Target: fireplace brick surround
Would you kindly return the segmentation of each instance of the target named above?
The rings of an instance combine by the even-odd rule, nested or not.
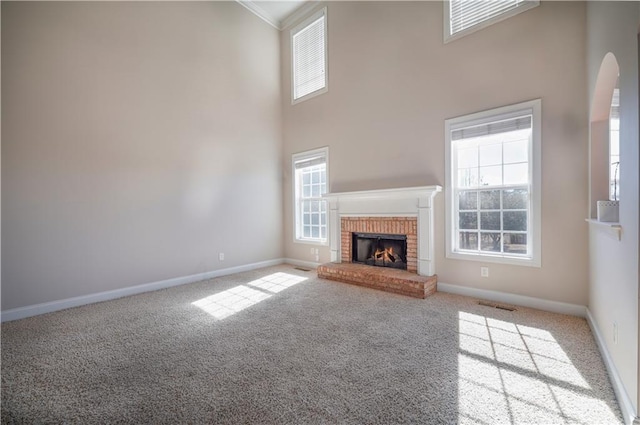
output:
[[[417,273],[417,217],[341,217],[341,263],[350,263],[352,258],[352,239],[351,234],[354,232],[361,232],[383,234],[398,234],[407,236],[407,271]]]
[[[433,221],[433,197],[443,189],[439,186],[417,187],[355,192],[335,193],[326,194],[325,198],[329,201],[329,212],[331,263],[320,265],[317,270],[319,277],[421,298],[425,298],[438,290],[433,251],[434,226]],[[352,263],[352,236],[353,232],[360,233],[407,235],[407,270],[402,270]]]

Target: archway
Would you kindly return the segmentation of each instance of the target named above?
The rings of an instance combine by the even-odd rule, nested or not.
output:
[[[619,76],[619,65],[614,53],[608,52],[603,59],[598,74],[591,104],[590,121],[590,171],[589,192],[590,218],[596,218],[597,212],[597,200],[609,200],[609,161],[610,115],[613,95]]]

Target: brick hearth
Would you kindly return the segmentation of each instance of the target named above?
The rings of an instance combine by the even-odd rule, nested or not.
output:
[[[437,291],[437,276],[421,276],[417,274],[402,270],[389,268],[377,267],[353,263],[327,263],[319,266],[317,272],[319,277],[328,279],[357,285],[410,296],[424,299]]]

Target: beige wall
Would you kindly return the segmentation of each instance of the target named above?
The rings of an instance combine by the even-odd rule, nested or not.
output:
[[[290,58],[289,31],[283,31],[281,39],[282,52],[285,186],[285,256],[313,262],[308,245],[293,243],[292,226],[290,159],[292,153],[327,145],[330,149],[330,191],[360,190],[417,185],[444,184],[444,119],[538,98],[542,98],[542,268],[490,264],[490,278],[480,278],[480,263],[445,259],[444,195],[438,195],[436,205],[436,265],[439,281],[583,305],[587,304],[588,265],[586,211],[588,202],[587,145],[588,126],[585,61],[585,3],[543,2],[541,6],[448,44],[443,44],[443,23],[442,4],[438,2],[330,2],[328,8],[329,92],[291,107],[290,102]],[[329,261],[328,249],[322,248],[320,261]]]
[[[2,2],[2,247],[2,310],[163,280],[282,257],[282,198],[279,33],[235,2],[43,2]],[[226,253],[226,261],[218,262],[218,252]]]
[[[639,181],[638,114],[638,46],[637,42],[639,7],[638,2],[589,2],[587,8],[587,54],[589,99],[593,98],[600,66],[606,54],[610,52],[614,54],[620,69],[620,100],[621,104],[620,145],[621,158],[620,171],[620,222],[622,226],[622,236],[620,241],[596,226],[590,229],[590,276],[589,309],[595,320],[634,408],[638,412],[638,312],[638,234]],[[613,322],[618,323],[618,343],[613,342]]]

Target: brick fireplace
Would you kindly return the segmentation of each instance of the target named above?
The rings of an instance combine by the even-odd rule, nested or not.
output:
[[[341,262],[346,263],[352,262],[352,234],[355,232],[381,234],[406,235],[407,239],[407,253],[406,257],[407,271],[417,273],[417,217],[341,217]]]
[[[433,250],[434,241],[433,200],[436,194],[443,189],[439,186],[416,187],[356,192],[332,193],[324,195],[329,202],[329,238],[332,263],[321,265],[318,269],[319,276],[340,281],[423,298],[436,291],[435,264]],[[373,234],[382,237],[386,235],[406,236],[406,271],[353,263],[353,235],[358,233]]]

